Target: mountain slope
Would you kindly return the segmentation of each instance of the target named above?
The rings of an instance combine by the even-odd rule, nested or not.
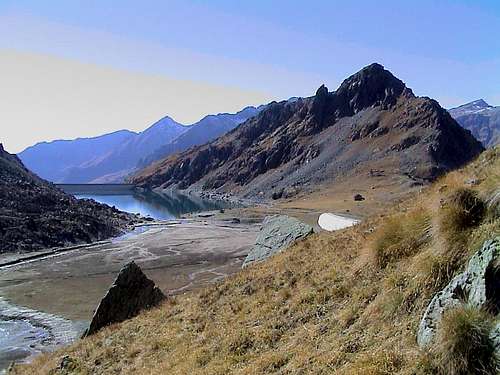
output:
[[[431,180],[448,170],[459,167],[480,153],[483,149],[480,143],[467,131],[460,127],[435,100],[417,97],[398,79],[378,64],[372,64],[345,80],[337,91],[329,93],[325,86],[320,87],[314,97],[269,104],[259,115],[250,119],[229,133],[212,142],[172,156],[141,171],[130,180],[146,188],[164,188],[174,186],[183,189],[229,192],[243,197],[278,196],[291,187],[311,190],[322,184],[332,183],[336,178],[383,169],[385,173],[397,173],[420,181]]]
[[[171,142],[162,146],[146,157],[139,162],[138,167],[143,168],[158,160],[162,159],[172,154],[186,150],[194,146],[200,145],[209,142],[230,131],[243,122],[259,113],[262,108],[247,107],[242,110],[234,114],[224,113],[216,115],[210,115],[205,117],[198,122],[191,125],[189,129],[183,134],[178,137]]]
[[[261,110],[253,107],[248,107],[234,114],[225,113],[207,116],[198,122],[191,125],[183,125],[176,122],[168,116],[163,118],[144,131],[139,133],[124,130],[92,138],[81,138],[74,140],[62,140],[39,143],[24,150],[18,155],[28,168],[47,180],[58,183],[113,183],[122,182],[124,178],[139,167],[143,167],[174,152],[183,151],[193,146],[208,142],[224,134],[257,113]]]
[[[104,329],[92,337],[77,342],[57,352],[35,358],[32,364],[15,366],[12,374],[62,374],[67,373],[96,374],[232,374],[236,375],[303,374],[380,375],[387,374],[492,374],[472,367],[453,372],[436,366],[456,359],[466,366],[467,358],[462,357],[463,347],[474,357],[486,347],[477,325],[462,320],[454,337],[463,337],[455,347],[437,345],[430,351],[419,350],[416,340],[419,322],[432,297],[463,270],[472,254],[481,248],[482,243],[500,234],[498,188],[500,181],[500,150],[488,150],[469,166],[445,176],[441,180],[377,215],[368,218],[356,226],[335,232],[322,232],[310,236],[264,262],[247,268],[207,288],[172,296],[161,306],[128,321]],[[461,207],[454,207],[456,194],[469,193],[481,203],[487,202],[486,211],[478,217]],[[472,187],[466,183],[472,179],[480,182]],[[457,301],[463,293],[457,293]]]
[[[134,138],[138,134],[125,130],[119,131],[97,137],[87,138],[80,138],[73,140],[59,140],[51,142],[42,142],[28,148],[21,152],[18,156],[28,168],[44,179],[54,182],[63,182],[67,180],[68,170],[73,167],[104,158],[110,151]]]
[[[455,120],[466,129],[470,130],[475,137],[482,142],[485,147],[492,147],[500,143],[500,107],[494,107],[486,103],[484,100],[480,99],[449,110],[450,113]]]
[[[142,132],[124,142],[109,150],[107,154],[100,158],[93,159],[72,168],[68,169],[64,182],[79,183],[110,183],[123,181],[123,178],[133,171],[140,159],[162,145],[168,143],[185,132],[188,128],[176,122],[168,116],[163,118]]]
[[[79,200],[64,193],[32,173],[24,166],[17,156],[7,153],[0,143],[0,252],[27,251],[82,242],[87,242],[104,239],[118,234],[135,220],[132,216],[105,205],[88,200]]]

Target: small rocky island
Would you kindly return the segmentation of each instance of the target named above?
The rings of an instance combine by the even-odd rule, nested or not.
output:
[[[0,143],[0,253],[20,251],[25,252],[77,243],[86,243],[115,236],[122,232],[137,220],[135,216],[105,205],[89,200],[80,200],[59,190],[52,184],[39,178],[25,167],[18,157],[5,151]]]

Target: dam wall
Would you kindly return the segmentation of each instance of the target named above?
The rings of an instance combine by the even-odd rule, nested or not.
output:
[[[133,193],[135,186],[134,184],[55,184],[56,187],[62,190],[66,193],[75,195],[84,194],[107,195],[127,195]]]

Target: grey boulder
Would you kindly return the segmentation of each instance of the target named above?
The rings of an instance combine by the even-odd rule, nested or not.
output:
[[[95,333],[107,325],[124,321],[138,315],[140,311],[158,305],[165,297],[161,290],[142,272],[141,268],[132,261],[123,267],[112,285],[100,303],[95,312],[89,327],[86,331],[83,336],[88,336]]]
[[[472,307],[481,308],[486,307],[491,308],[495,308],[497,313],[500,306],[499,294],[498,263],[500,256],[500,237],[484,242],[481,249],[472,256],[465,271],[461,274],[457,276],[441,291],[435,295],[428,306],[420,323],[417,335],[417,341],[420,347],[426,347],[432,342],[444,312],[452,308],[468,305]],[[492,332],[492,335],[500,336],[500,334]]]
[[[256,262],[262,261],[279,252],[285,249],[298,240],[304,238],[313,232],[313,228],[309,225],[302,222],[294,218],[284,215],[267,216],[263,221],[261,230],[254,245],[244,261],[242,268]]]

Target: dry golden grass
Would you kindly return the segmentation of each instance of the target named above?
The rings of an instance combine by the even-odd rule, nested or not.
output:
[[[471,187],[481,197],[491,195],[500,185],[499,150],[490,150],[463,170],[451,173],[404,204],[399,205],[382,216],[369,218],[356,227],[332,233],[315,234],[265,262],[248,268],[218,284],[197,292],[172,298],[162,306],[121,324],[113,326],[58,352],[38,357],[31,365],[15,367],[14,374],[271,374],[406,374],[423,373],[436,366],[435,360],[420,352],[416,344],[416,332],[419,320],[431,297],[457,273],[462,270],[470,255],[477,250],[484,240],[500,233],[499,215],[488,215],[462,230],[466,235],[455,236],[453,231],[443,226],[444,202],[464,185],[465,180],[476,178],[482,182]],[[66,354],[71,360],[71,372],[60,368],[61,359]]]
[[[453,375],[481,374],[488,375],[496,375],[496,363],[494,357],[494,345],[490,337],[490,332],[493,325],[488,314],[477,309],[469,307],[464,307],[451,310],[444,314],[442,323],[438,333],[437,343],[434,349],[434,357],[433,361],[438,372],[442,374]]]

